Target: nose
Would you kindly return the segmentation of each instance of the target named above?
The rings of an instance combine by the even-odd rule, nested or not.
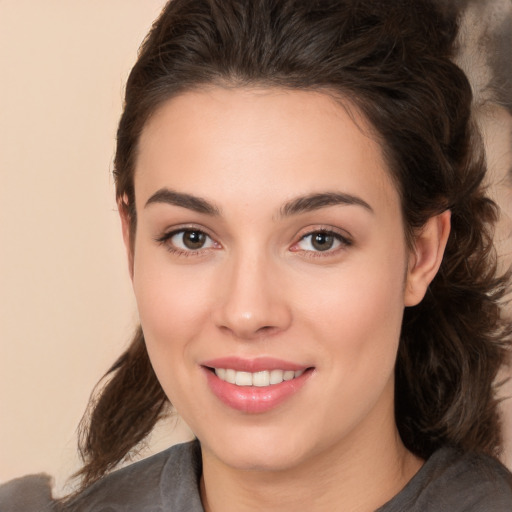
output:
[[[224,271],[216,294],[217,302],[214,308],[213,319],[218,328],[242,340],[249,340],[272,335],[286,330],[291,323],[292,315],[281,273],[277,265],[262,255],[253,255],[246,257],[239,257],[225,263]]]

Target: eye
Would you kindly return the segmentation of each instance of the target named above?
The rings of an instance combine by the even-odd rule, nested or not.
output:
[[[347,246],[351,245],[351,241],[337,233],[331,231],[319,230],[309,233],[302,237],[298,243],[294,246],[294,250],[318,252],[325,252],[329,251],[331,252],[342,246]]]
[[[202,231],[197,229],[181,229],[181,230],[170,232],[159,238],[157,241],[166,245],[171,252],[178,252],[183,253],[188,252],[192,252],[216,247],[217,245],[212,239],[212,238]]]

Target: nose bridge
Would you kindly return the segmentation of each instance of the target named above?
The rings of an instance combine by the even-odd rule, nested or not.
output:
[[[276,278],[279,272],[278,265],[271,255],[260,249],[246,247],[231,255],[225,263],[226,266],[222,281],[219,285],[219,301],[216,307],[216,322],[219,327],[230,332],[237,337],[249,339],[264,334],[268,334],[285,329],[291,320],[291,315],[284,292],[278,285]]]

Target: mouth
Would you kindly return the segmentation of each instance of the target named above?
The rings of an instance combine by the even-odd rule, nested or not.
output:
[[[205,362],[201,365],[205,373],[208,386],[213,394],[223,403],[231,408],[240,412],[253,414],[271,411],[298,394],[315,372],[315,368],[307,366],[269,358],[260,358],[253,360],[247,360],[236,358],[224,358],[213,361]]]
[[[265,387],[277,385],[286,381],[290,381],[299,377],[306,371],[306,369],[298,370],[288,370],[278,369],[266,370],[255,372],[240,371],[230,368],[210,368],[219,379],[230,384],[243,387],[255,386],[256,387]]]

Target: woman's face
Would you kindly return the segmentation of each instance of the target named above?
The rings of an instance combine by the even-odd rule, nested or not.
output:
[[[413,300],[407,296],[408,260],[398,194],[389,176],[378,144],[366,135],[370,133],[363,119],[353,110],[353,118],[327,95],[311,92],[211,88],[204,91],[186,93],[166,102],[149,121],[141,137],[135,176],[137,227],[133,258],[133,285],[151,362],[168,397],[202,443],[203,450],[234,468],[286,469],[324,453],[355,450],[393,426],[393,372],[404,305]]]

